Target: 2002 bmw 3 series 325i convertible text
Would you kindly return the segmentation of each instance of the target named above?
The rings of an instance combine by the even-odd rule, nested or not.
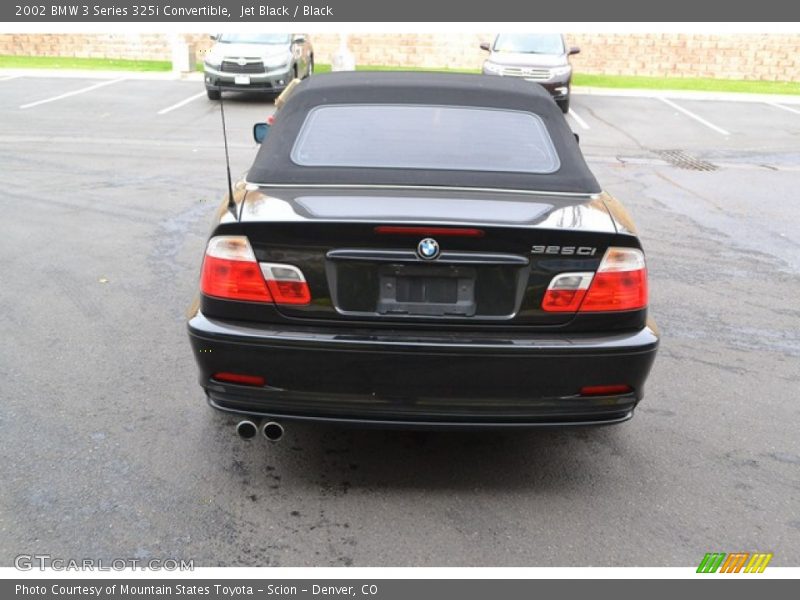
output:
[[[617,423],[629,419],[641,397],[658,345],[657,328],[647,316],[647,275],[644,256],[631,220],[620,203],[598,187],[560,110],[542,87],[522,80],[467,75],[357,72],[322,75],[300,83],[278,114],[245,179],[220,208],[203,260],[199,300],[192,309],[188,327],[203,387],[213,408],[269,420],[308,419],[402,427],[488,427]]]

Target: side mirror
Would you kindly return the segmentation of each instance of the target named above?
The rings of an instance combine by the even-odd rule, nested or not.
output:
[[[579,54],[581,50],[580,51],[580,47],[576,46],[573,46],[569,48],[568,55],[572,55]]]
[[[209,37],[212,40],[217,41],[219,37],[219,34],[210,34]]]
[[[480,43],[480,48],[485,51],[490,51],[491,49],[490,44],[487,42],[482,42],[484,43]]]
[[[297,34],[293,36],[292,41],[293,44],[303,44],[306,42],[306,38],[304,34]]]
[[[580,142],[580,137],[578,133],[575,133],[573,134],[577,144],[581,143]]]
[[[262,122],[254,124],[253,129],[253,138],[256,143],[260,144],[267,138],[269,131],[270,127],[266,122]]]

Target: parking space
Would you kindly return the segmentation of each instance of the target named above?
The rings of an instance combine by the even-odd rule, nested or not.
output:
[[[747,139],[752,147],[767,147],[777,150],[790,150],[797,147],[797,141],[800,134],[800,112],[793,114],[789,111],[774,106],[766,103],[759,103],[754,106],[750,106],[744,103],[690,101],[682,101],[683,106],[704,118],[723,123],[729,134],[726,147],[736,147],[739,139]]]
[[[82,79],[48,79],[21,77],[0,77],[0,89],[2,93],[0,97],[0,110],[16,110],[22,105],[49,97],[78,90],[96,82],[96,80]]]
[[[145,140],[156,143],[164,133],[170,141],[219,142],[215,136],[220,130],[219,103],[207,100],[204,90],[197,82],[170,81],[63,79],[45,81],[38,78],[19,78],[4,84],[0,114],[4,120],[6,134],[21,133],[28,135],[45,132],[68,136],[93,137],[100,135],[119,140]],[[263,121],[275,108],[259,94],[236,94],[226,98],[230,105],[227,116],[234,143],[253,145],[250,129],[255,121]]]
[[[645,97],[633,98],[621,98],[606,96],[577,97],[576,108],[584,117],[592,128],[581,137],[589,144],[608,150],[615,149],[629,151],[640,151],[655,148],[683,148],[689,140],[695,145],[699,139],[708,146],[719,142],[720,133],[698,122],[658,99]]]
[[[74,90],[61,93],[54,96],[49,96],[23,104],[18,108],[23,109],[27,109],[62,100],[94,91],[104,87],[122,82],[123,78],[96,82]]]
[[[404,433],[290,426],[281,445],[242,444],[228,420],[205,407],[185,331],[184,314],[195,290],[207,227],[226,187],[219,104],[204,98],[201,82],[110,80],[91,80],[0,77],[0,181],[3,199],[0,244],[4,265],[0,297],[0,377],[5,392],[0,431],[8,456],[1,463],[0,562],[8,565],[21,547],[62,557],[79,555],[193,558],[198,565],[486,565],[695,565],[708,549],[754,549],[774,551],[773,565],[798,564],[800,523],[794,502],[800,482],[799,404],[794,400],[800,356],[800,203],[800,105],[576,95],[569,120],[601,185],[623,200],[637,223],[648,256],[653,312],[664,341],[637,417],[623,426],[592,430],[470,434]],[[263,96],[225,95],[233,173],[246,171],[255,152],[250,129],[275,109]]]
[[[582,128],[579,122],[573,121],[573,127],[587,144],[600,151],[607,150],[628,151],[682,149],[701,153],[737,149],[747,152],[763,148],[782,151],[796,147],[800,126],[795,116],[800,116],[800,109],[775,103],[677,99],[648,97],[577,96],[574,100],[574,110],[588,126]]]

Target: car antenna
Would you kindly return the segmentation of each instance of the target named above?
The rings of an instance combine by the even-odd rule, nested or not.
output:
[[[236,212],[236,205],[233,196],[233,192],[231,172],[227,136],[223,97],[221,86],[218,86],[220,96],[219,101],[225,154],[227,176],[228,198],[228,209],[235,214]]]

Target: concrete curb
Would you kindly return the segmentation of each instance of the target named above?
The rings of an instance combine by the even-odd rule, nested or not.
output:
[[[672,99],[699,100],[768,103],[795,104],[800,104],[800,95],[766,94],[759,94],[736,92],[719,92],[676,90],[659,90],[625,89],[573,86],[572,92],[579,95],[585,95],[656,98],[662,97]]]
[[[590,95],[616,97],[668,98],[673,99],[722,101],[789,104],[800,105],[800,95],[764,94],[757,94],[733,92],[716,92],[677,90],[652,90],[605,88],[585,86],[573,86],[572,91],[577,95]],[[202,82],[203,72],[186,73],[90,70],[68,69],[0,69],[0,77],[63,78],[114,79],[169,81],[185,81]]]
[[[159,71],[155,72],[139,71],[101,70],[61,69],[8,69],[0,69],[0,78],[9,77],[54,78],[116,79],[168,81],[203,81],[203,72],[180,73]]]

